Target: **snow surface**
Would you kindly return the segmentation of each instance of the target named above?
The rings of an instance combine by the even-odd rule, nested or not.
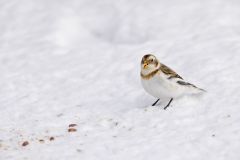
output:
[[[234,0],[135,0],[121,0],[117,1],[105,0],[73,0],[69,1],[61,0],[0,0],[0,70],[1,74],[0,83],[0,160],[96,160],[216,160],[240,160],[240,103],[239,99],[240,95],[240,68],[240,0]],[[166,102],[162,102],[156,107],[149,106],[156,100],[142,90],[139,74],[141,57],[147,53],[154,53],[164,63],[174,69],[187,80],[209,91],[204,97],[186,97],[174,101],[166,111],[162,109]],[[77,124],[75,132],[68,132],[68,124]],[[22,146],[23,141],[28,141],[30,145]],[[40,143],[40,138],[45,141]],[[50,137],[56,138],[50,141]]]

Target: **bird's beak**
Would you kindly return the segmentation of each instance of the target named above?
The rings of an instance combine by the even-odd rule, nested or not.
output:
[[[144,63],[143,68],[146,69],[148,65],[147,63]]]

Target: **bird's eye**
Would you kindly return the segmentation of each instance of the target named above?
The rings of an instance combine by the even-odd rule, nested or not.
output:
[[[151,59],[150,62],[153,62],[153,59]]]

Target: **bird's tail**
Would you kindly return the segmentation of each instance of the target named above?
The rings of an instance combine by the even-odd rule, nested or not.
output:
[[[182,81],[177,81],[177,83],[181,85],[190,88],[187,90],[191,93],[189,94],[200,94],[205,92],[207,91],[201,88],[198,88],[198,87],[192,84],[181,80]]]
[[[194,86],[195,90],[194,92],[193,90],[193,94],[201,94],[207,92],[207,91],[201,88],[195,87]]]

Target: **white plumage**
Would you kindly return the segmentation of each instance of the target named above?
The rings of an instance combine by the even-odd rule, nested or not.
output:
[[[193,87],[194,86],[188,85],[181,85],[177,83],[177,81],[181,81],[187,83],[181,79],[177,78],[168,79],[168,75],[167,77],[164,73],[157,73],[156,75],[149,79],[141,79],[142,85],[146,92],[148,92],[148,93],[156,98],[160,98],[164,99],[169,98],[176,98],[180,97],[184,95],[191,94],[196,94],[204,92],[201,89]]]
[[[146,92],[153,96],[154,97],[160,99],[171,99],[169,103],[165,108],[166,109],[174,98],[178,98],[185,95],[198,94],[205,92],[205,90],[199,88],[194,85],[183,80],[184,79],[175,72],[168,67],[163,64],[160,63],[155,56],[148,54],[150,55],[145,55],[142,60],[141,67],[141,79],[142,85]]]

